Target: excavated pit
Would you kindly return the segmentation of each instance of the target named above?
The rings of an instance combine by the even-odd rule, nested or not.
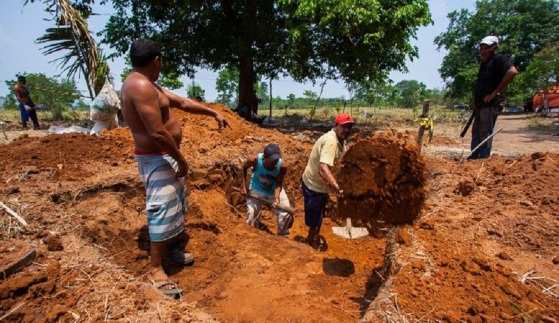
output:
[[[0,147],[0,178],[6,188],[0,190],[0,198],[29,222],[29,228],[11,233],[6,230],[15,223],[0,210],[0,252],[19,259],[18,242],[35,246],[38,256],[29,266],[0,282],[0,317],[7,315],[7,321],[90,321],[115,320],[166,321],[211,321],[211,316],[226,322],[316,321],[331,322],[379,321],[389,318],[393,321],[413,320],[462,321],[548,321],[559,317],[555,287],[540,279],[521,283],[518,276],[535,267],[534,276],[558,280],[555,262],[559,229],[557,200],[559,157],[555,154],[536,154],[513,160],[497,157],[484,161],[459,164],[446,158],[427,158],[431,176],[424,193],[423,163],[415,151],[413,140],[397,133],[379,133],[353,146],[344,158],[340,181],[347,194],[345,202],[357,205],[336,217],[348,216],[369,226],[385,221],[392,228],[383,238],[369,237],[348,241],[332,234],[333,219],[325,217],[322,233],[328,242],[328,251],[317,252],[296,238],[306,233],[299,181],[313,143],[275,130],[258,128],[235,117],[227,108],[214,106],[230,120],[233,127],[218,131],[214,119],[177,112],[173,114],[185,123],[181,148],[191,165],[189,208],[185,221],[189,237],[187,250],[196,256],[195,265],[168,272],[185,292],[182,301],[166,299],[150,286],[146,274],[149,268],[145,230],[144,194],[133,156],[131,138],[128,129],[116,129],[96,138],[80,135],[53,135],[42,138],[24,138]],[[274,236],[275,216],[265,209],[262,218],[273,234],[248,227],[244,221],[243,200],[232,188],[240,187],[239,165],[269,142],[279,143],[289,168],[285,186],[296,209],[294,228],[288,238]],[[49,236],[56,237],[64,248],[49,246]],[[418,216],[424,195],[428,195],[419,221]],[[416,221],[414,226],[399,225]]]
[[[417,148],[409,136],[401,133],[389,132],[378,132],[368,139],[363,139],[352,145],[342,158],[338,173],[339,183],[344,192],[343,197],[339,199],[337,216],[340,221],[348,217],[356,224],[372,228],[381,223],[392,225],[411,224],[418,217],[426,196],[424,188],[425,182],[425,165],[418,153]]]

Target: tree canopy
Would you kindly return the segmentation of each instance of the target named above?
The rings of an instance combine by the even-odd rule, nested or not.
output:
[[[198,84],[194,82],[187,86],[187,96],[190,98],[202,101],[206,100],[205,99],[205,90]]]
[[[298,81],[326,78],[340,78],[346,80],[382,80],[392,70],[405,70],[405,59],[417,57],[417,50],[411,43],[418,27],[429,24],[431,20],[427,0],[405,0],[397,1],[375,0],[242,0],[201,1],[171,0],[113,0],[114,11],[104,31],[104,41],[108,43],[120,54],[126,53],[132,40],[141,37],[153,39],[161,43],[163,48],[165,69],[175,71],[180,74],[192,74],[196,66],[216,70],[226,67],[237,67],[239,71],[239,102],[254,108],[257,104],[255,81],[261,76],[267,78],[288,74]]]
[[[535,54],[540,52],[552,44],[556,44],[559,40],[559,2],[548,0],[478,0],[475,8],[474,13],[464,9],[452,12],[448,15],[450,22],[447,30],[434,39],[438,47],[448,50],[440,69],[441,76],[447,81],[450,95],[457,98],[463,98],[471,95],[472,87],[479,67],[478,56],[478,44],[483,37],[492,34],[497,35],[501,41],[498,51],[512,56],[515,65],[520,69],[521,73],[515,82],[521,83],[520,79],[524,78],[522,72],[528,70]],[[530,87],[531,80],[526,77],[524,90],[518,87],[511,87],[519,91],[527,92]]]

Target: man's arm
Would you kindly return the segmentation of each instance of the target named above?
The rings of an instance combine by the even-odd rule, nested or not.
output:
[[[247,179],[246,179],[249,167],[250,168],[254,168],[256,164],[256,156],[253,156],[253,157],[247,160],[243,163],[242,172],[242,173],[241,193],[247,195],[248,194],[247,183]]]
[[[330,139],[325,142],[320,151],[320,159],[319,174],[324,181],[328,184],[333,191],[339,194],[340,192],[340,188],[334,176],[331,171],[330,167],[333,167],[335,159],[337,148],[338,143],[336,139]]]
[[[172,107],[174,107],[190,113],[206,115],[214,117],[217,121],[220,128],[223,128],[229,126],[229,124],[218,112],[199,102],[194,100],[179,96],[170,91],[166,89],[161,88],[165,94],[169,99]]]
[[[509,83],[513,80],[515,76],[519,73],[515,66],[511,66],[508,70],[503,78],[495,90],[484,98],[484,102],[487,103],[491,102],[499,93],[501,93],[506,90],[507,87]]]
[[[167,151],[177,162],[179,166],[177,176],[182,177],[186,176],[188,170],[188,166],[186,161],[180,152],[172,136],[164,126],[159,108],[158,93],[151,83],[147,81],[141,80],[129,85],[129,91],[132,102],[148,134],[162,150]]]
[[[328,164],[320,162],[320,166],[319,173],[320,175],[331,188],[334,192],[339,193],[340,193],[340,188],[335,178],[332,173]]]

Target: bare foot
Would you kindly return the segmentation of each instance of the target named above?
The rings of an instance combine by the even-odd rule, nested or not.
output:
[[[152,281],[158,282],[159,281],[167,281],[169,278],[162,268],[160,267],[156,268],[154,268],[149,271],[147,275],[149,280]]]
[[[160,292],[165,295],[176,299],[181,297],[182,290],[178,286],[178,285],[169,279],[169,278],[161,268],[156,268],[151,270],[148,274],[148,278],[152,283],[155,288]]]

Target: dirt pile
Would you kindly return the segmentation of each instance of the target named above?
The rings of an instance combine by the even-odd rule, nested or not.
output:
[[[401,133],[387,132],[378,132],[369,139],[361,140],[350,147],[343,157],[338,173],[338,180],[344,193],[338,204],[338,217],[342,218],[351,217],[357,224],[373,227],[379,221],[389,224],[399,224],[412,223],[418,216],[425,200],[425,165],[418,154],[417,149],[411,138]]]
[[[427,184],[428,197],[423,208],[424,213],[415,227],[413,244],[404,260],[405,265],[394,278],[390,292],[398,295],[398,300],[390,299],[391,304],[399,309],[400,317],[429,317],[435,320],[454,322],[461,321],[513,322],[517,321],[538,322],[555,322],[559,316],[558,303],[559,289],[556,284],[559,279],[559,272],[553,260],[559,251],[559,200],[556,193],[559,189],[559,154],[538,153],[517,158],[506,158],[495,156],[488,160],[457,163],[444,159],[432,158],[428,159],[431,178]],[[428,299],[428,302],[418,302],[417,299]]]
[[[269,143],[275,143],[279,144],[285,161],[289,168],[286,180],[286,188],[291,198],[300,191],[300,180],[312,143],[304,143],[298,140],[293,136],[284,134],[276,130],[262,128],[241,118],[224,105],[218,104],[210,104],[211,107],[223,115],[231,126],[220,130],[215,120],[207,116],[190,114],[177,109],[172,110],[173,116],[183,124],[181,149],[192,170],[190,179],[192,185],[202,189],[206,189],[217,186],[223,187],[228,177],[232,177],[234,186],[238,186],[240,182],[240,167],[243,160],[250,158],[262,150]],[[120,141],[125,140],[131,143],[132,138],[128,129],[121,128],[104,133],[105,137]]]

